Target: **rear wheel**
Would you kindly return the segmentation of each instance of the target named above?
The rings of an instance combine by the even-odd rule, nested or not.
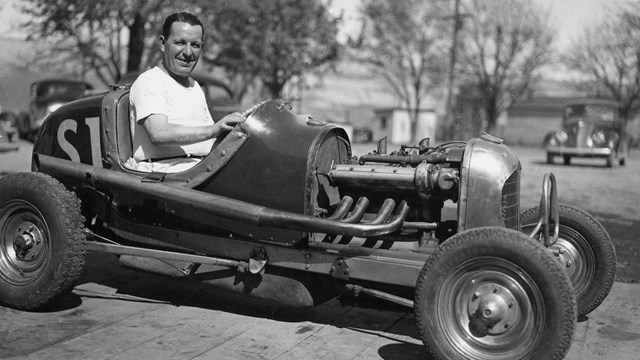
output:
[[[526,235],[513,230],[495,227],[473,229],[456,234],[441,245],[438,250],[427,262],[419,274],[416,289],[414,310],[421,339],[435,359],[561,359],[569,349],[576,321],[576,304],[570,281],[560,265],[541,244],[531,241]]]
[[[563,158],[564,165],[570,165],[571,163],[571,156],[568,155],[564,155]]]
[[[0,177],[0,256],[0,303],[24,310],[34,310],[44,305],[54,298],[70,289],[80,276],[84,265],[85,238],[79,200],[58,181],[46,175],[38,173],[19,173]]]
[[[578,208],[564,204],[559,204],[559,218],[560,224],[558,241],[550,248],[563,266],[568,274],[576,293],[579,317],[586,315],[598,307],[608,295],[614,282],[616,269],[616,257],[614,245],[604,226],[589,214]],[[538,220],[539,206],[523,211],[520,216],[523,232],[527,233],[533,230]]]

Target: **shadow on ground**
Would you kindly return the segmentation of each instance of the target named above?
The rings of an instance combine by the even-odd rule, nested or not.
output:
[[[608,214],[603,214],[593,213],[594,217],[604,225],[613,240],[616,251],[617,259],[617,266],[616,281],[628,283],[640,283],[640,224],[639,220],[622,219],[614,217]]]

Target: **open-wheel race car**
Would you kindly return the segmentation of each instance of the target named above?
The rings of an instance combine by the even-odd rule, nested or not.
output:
[[[610,237],[601,224],[584,211],[558,202],[553,174],[543,176],[540,207],[520,211],[520,160],[500,139],[486,134],[468,141],[429,146],[427,140],[387,153],[382,142],[374,152],[357,158],[352,155],[350,141],[342,128],[297,116],[285,100],[270,100],[245,111],[246,121],[216,141],[209,155],[194,167],[181,173],[142,173],[123,166],[132,153],[127,88],[115,88],[109,92],[80,99],[63,106],[46,118],[33,148],[32,171],[0,177],[0,303],[21,310],[37,310],[70,289],[82,273],[86,251],[116,254],[123,266],[203,283],[293,306],[314,306],[344,293],[375,297],[413,308],[420,338],[435,359],[562,359],[570,347],[577,318],[595,309],[610,292],[616,268],[615,252]]]

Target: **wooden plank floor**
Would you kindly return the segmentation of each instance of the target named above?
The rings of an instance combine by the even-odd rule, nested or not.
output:
[[[199,285],[130,270],[119,267],[113,255],[101,254],[89,254],[83,277],[70,294],[41,312],[24,312],[0,307],[0,358],[49,359],[344,359],[398,358],[407,359],[423,359],[425,354],[417,335],[412,314],[404,308],[364,298],[357,304],[341,304],[338,299],[314,308],[292,309]]]
[[[331,360],[336,359],[429,359],[419,339],[411,311],[385,302],[365,298],[357,299],[358,303],[334,301],[309,309],[291,309],[216,290],[212,288],[134,271],[119,267],[113,255],[89,254],[86,269],[80,282],[70,294],[40,313],[24,312],[0,307],[0,358],[27,359],[270,359],[284,360],[315,359]],[[588,320],[579,323],[574,343],[567,357],[571,360],[608,359],[634,359],[640,349],[637,340],[640,336],[635,329],[640,321],[639,285],[615,284],[614,293]]]

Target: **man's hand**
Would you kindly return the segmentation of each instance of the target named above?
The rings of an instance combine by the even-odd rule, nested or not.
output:
[[[197,126],[186,126],[169,123],[166,115],[157,114],[153,114],[146,118],[142,124],[147,132],[152,143],[158,146],[191,144],[217,137],[233,129],[235,125],[245,120],[239,112],[235,112],[228,115],[211,125]]]
[[[239,123],[245,122],[245,118],[238,112],[233,113],[229,114],[224,117],[216,122],[216,125],[218,125],[221,132],[225,132],[230,131]]]

